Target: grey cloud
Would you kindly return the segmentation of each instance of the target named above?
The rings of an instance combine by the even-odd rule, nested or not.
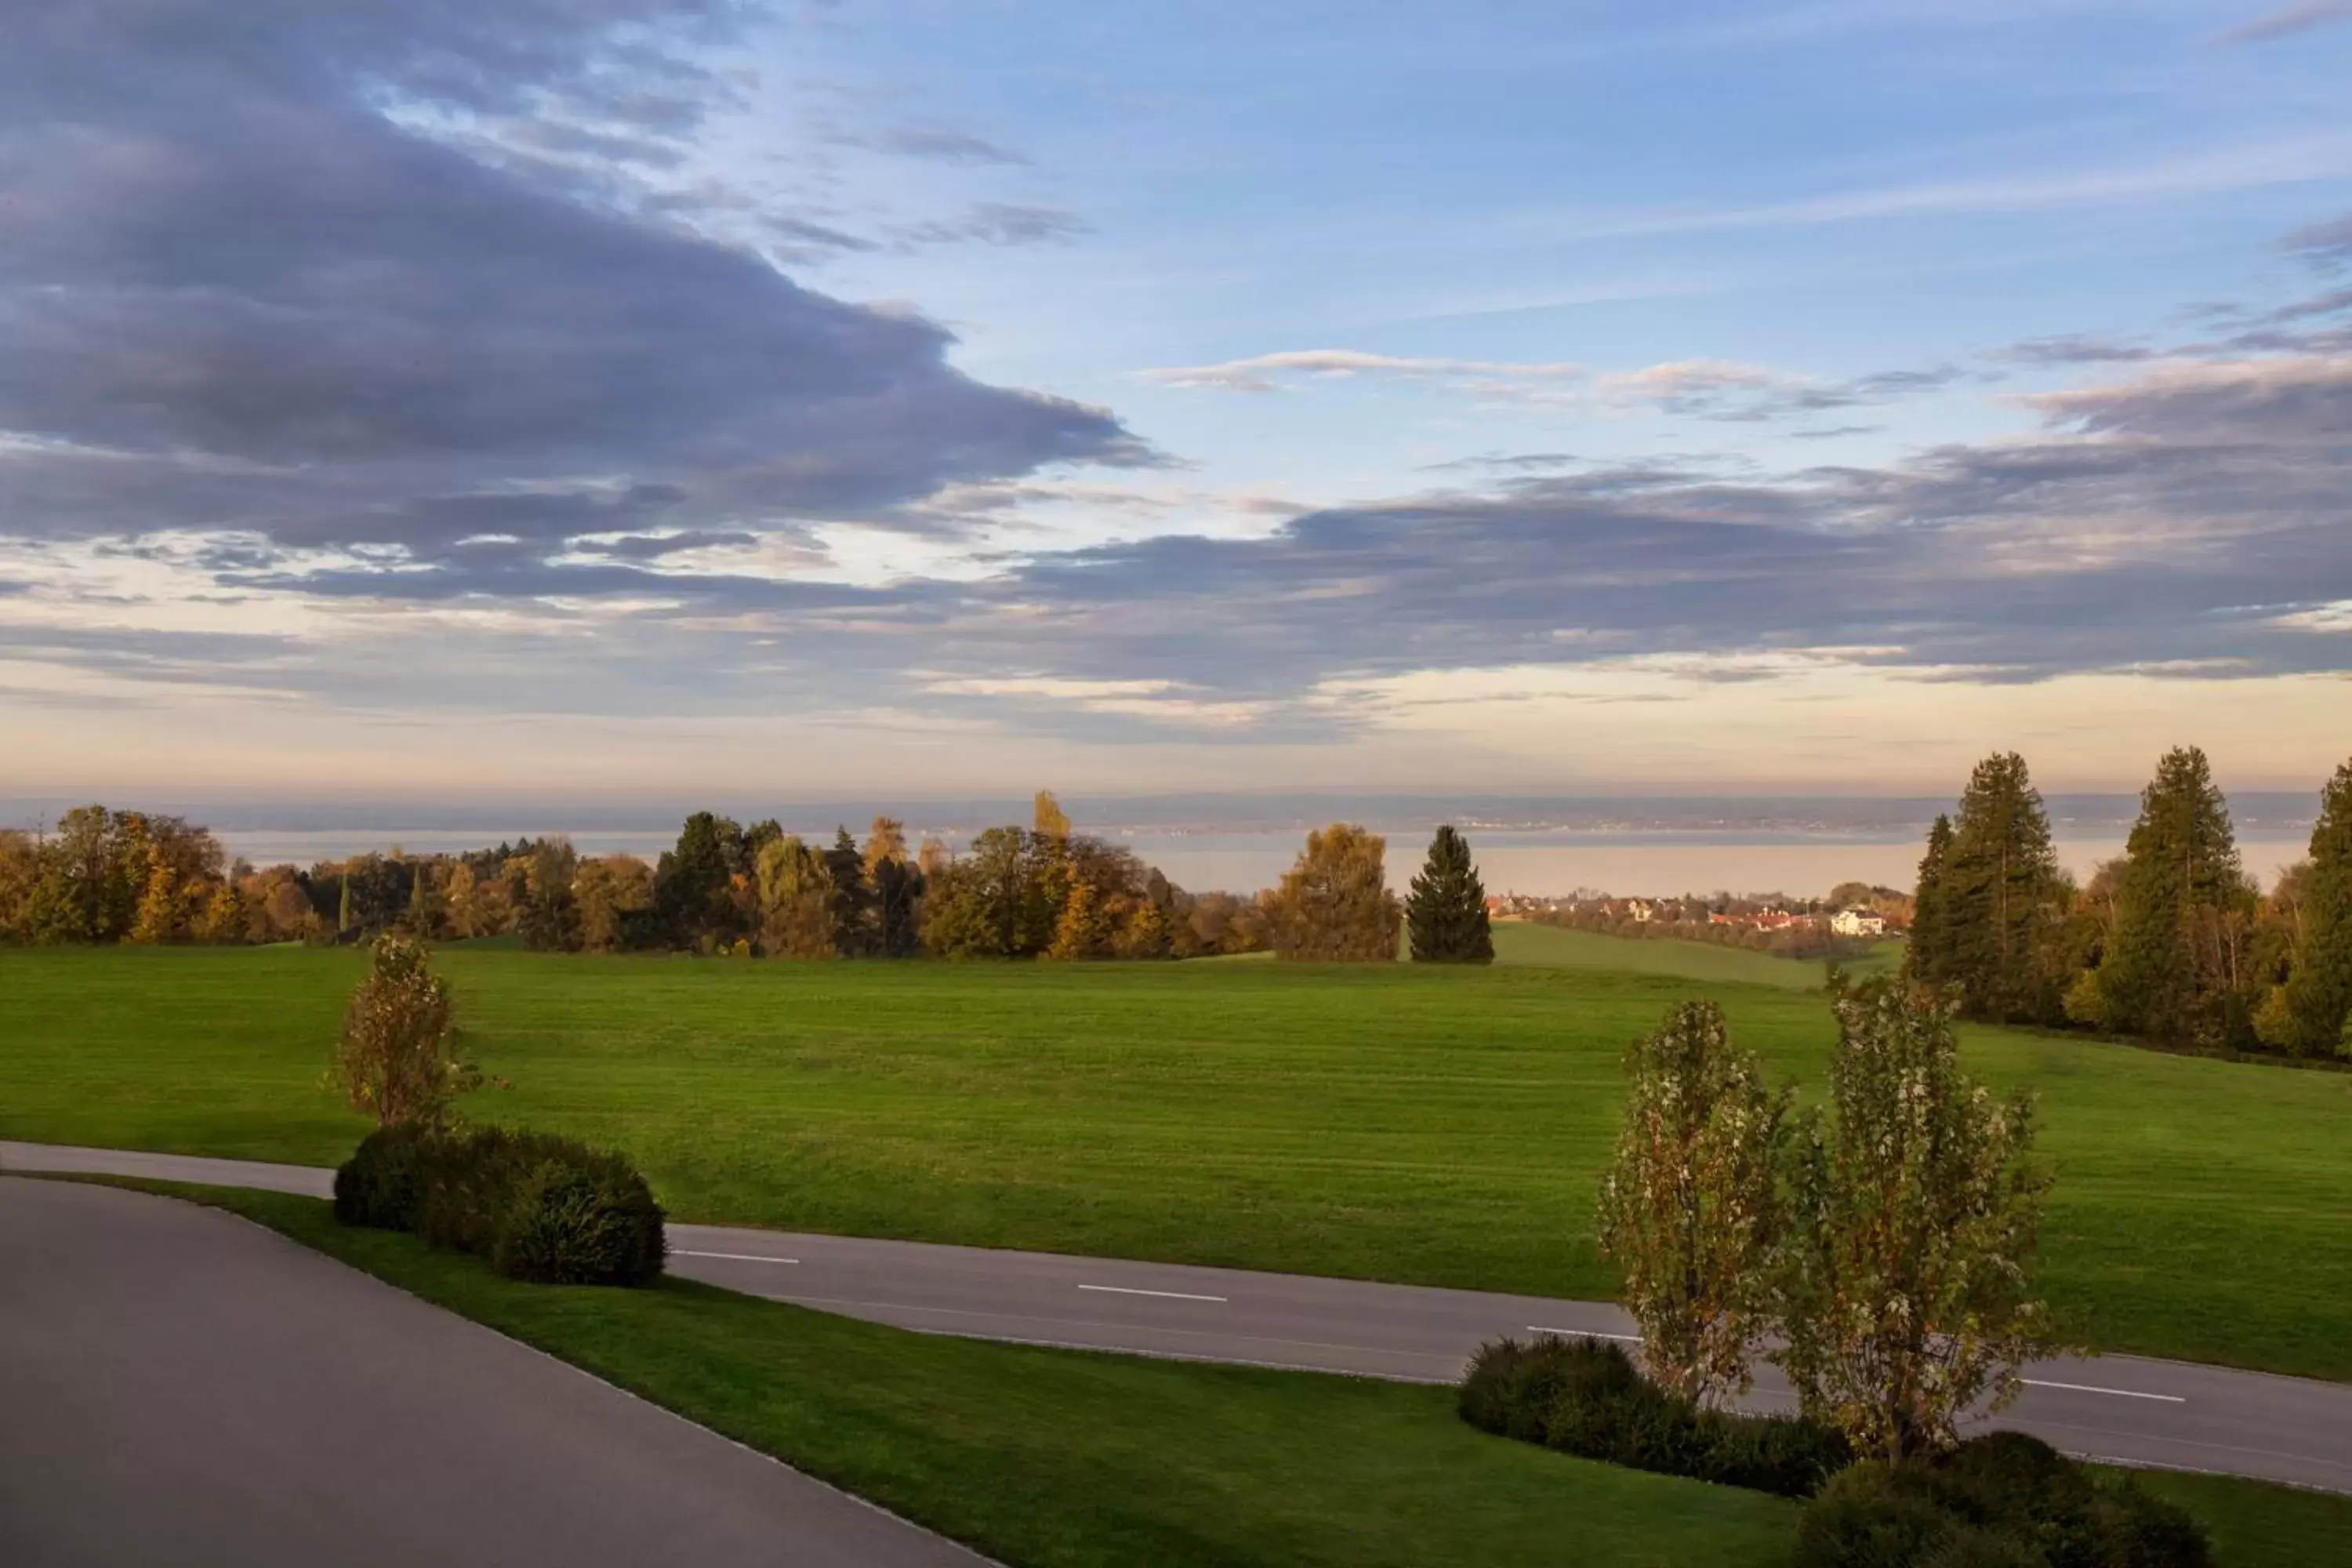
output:
[[[659,139],[690,137],[722,85],[683,49],[740,30],[739,7],[682,0],[532,0],[487,6],[451,0],[361,0],[331,7],[253,0],[234,10],[193,0],[97,0],[18,16],[0,73],[0,203],[11,215],[0,264],[0,428],[51,443],[0,458],[0,531],[83,537],[175,526],[230,528],[282,544],[433,542],[501,527],[534,538],[716,521],[731,527],[789,527],[806,517],[888,517],[947,483],[1013,477],[1058,461],[1148,461],[1150,455],[1102,410],[975,383],[946,364],[950,334],[925,320],[856,307],[801,288],[751,255],[591,202],[423,136],[385,112],[399,105],[486,117],[565,116]]]
[[[2083,334],[2069,334],[2023,341],[2000,352],[1996,357],[2016,363],[2038,365],[2066,365],[2137,363],[2157,357],[2157,351],[2143,345],[2116,342],[2112,340]]]
[[[1669,472],[1597,472],[1534,479],[1504,491],[1310,513],[1262,540],[1164,538],[1034,560],[999,589],[1005,618],[961,628],[961,646],[980,657],[1002,636],[1033,667],[1058,641],[1057,668],[1108,680],[1176,673],[1217,692],[1292,696],[1318,680],[1441,667],[1847,646],[1866,661],[1929,672],[1964,667],[1973,679],[2031,680],[2074,670],[2133,668],[2239,674],[2344,670],[2352,660],[2343,640],[2285,625],[2294,611],[2352,598],[2352,547],[2341,500],[2352,480],[2352,365],[2207,367],[2199,375],[2146,380],[2050,404],[2056,430],[2037,440],[1937,449],[1895,468],[1819,468],[1748,482]]]
[[[2281,242],[2282,248],[2323,265],[2352,264],[2352,213],[2336,219],[2305,226],[2288,235]]]
[[[891,154],[958,164],[1023,166],[1032,163],[1026,156],[980,137],[963,132],[933,129],[902,127],[888,130],[866,137],[837,137],[838,142]]]
[[[1830,427],[1792,431],[1789,433],[1791,437],[1801,439],[1827,439],[1875,433],[1885,427],[1876,426],[1842,426]]]
[[[1068,243],[1091,231],[1086,222],[1064,209],[1045,206],[982,202],[955,219],[903,226],[896,231],[908,243],[927,245],[976,242],[1005,247],[1051,243]]]
[[[1579,460],[1572,454],[1555,452],[1520,454],[1488,453],[1422,466],[1420,472],[1500,470],[1535,471],[1570,466]]]

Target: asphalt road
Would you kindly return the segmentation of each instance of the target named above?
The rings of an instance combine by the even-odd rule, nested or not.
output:
[[[1475,1346],[1494,1336],[1547,1331],[1624,1336],[1632,1325],[1613,1305],[1307,1277],[673,1223],[669,1227],[673,1271],[719,1286],[925,1331],[1426,1381],[1453,1381]],[[2027,1394],[2000,1419],[2078,1455],[2128,1463],[2219,1471],[2352,1493],[2352,1386],[2139,1357],[2054,1360],[2032,1368]],[[326,1194],[330,1173],[303,1168],[0,1142],[0,1165],[100,1171]],[[1787,1408],[1790,1398],[1767,1368],[1757,1405]]]
[[[356,1568],[559,1563],[583,1568],[663,1563],[968,1568],[985,1560],[530,1350],[226,1213],[115,1188],[0,1178],[0,1563],[16,1568],[162,1563],[249,1568],[338,1563]]]

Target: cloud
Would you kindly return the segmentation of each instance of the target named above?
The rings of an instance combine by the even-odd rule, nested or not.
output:
[[[1965,378],[1956,366],[1883,372],[1831,383],[1792,375],[1750,364],[1717,360],[1667,362],[1636,371],[1601,375],[1594,381],[1594,393],[1603,405],[1649,406],[1662,413],[1724,422],[1759,422],[1795,415],[1882,404],[1916,394],[1940,390]]]
[[[2322,265],[2352,264],[2352,213],[2336,219],[2309,226],[2288,235],[2281,243],[2283,248]]]
[[[836,138],[838,143],[891,154],[953,164],[1024,166],[1032,162],[1029,157],[977,136],[952,131],[908,127],[889,129],[869,136]]]
[[[898,226],[894,231],[906,244],[930,245],[978,242],[1001,247],[1070,243],[1090,232],[1089,226],[1075,214],[1055,207],[999,203],[976,204],[958,218]]]
[[[2296,136],[2274,135],[2198,153],[2176,153],[2147,162],[1853,189],[1766,203],[1575,215],[1545,226],[1559,237],[1599,239],[1821,226],[1873,220],[2040,211],[2338,180],[2352,171],[2352,139],[2339,132]]]
[[[2109,364],[2141,362],[2157,357],[2158,351],[2142,345],[2117,342],[2108,339],[2084,334],[2067,334],[2023,341],[2000,351],[1995,357],[2023,364],[2046,365]]]
[[[494,531],[541,545],[585,533],[793,531],[816,519],[891,520],[948,484],[1018,477],[1051,464],[1153,460],[1107,411],[975,383],[948,363],[950,334],[919,316],[852,305],[800,287],[760,258],[556,178],[476,155],[467,127],[559,124],[674,147],[689,145],[727,84],[696,60],[749,24],[735,5],[694,0],[530,0],[486,7],[371,0],[290,10],[258,26],[199,0],[110,0],[18,16],[0,71],[0,198],[10,237],[0,255],[0,534],[72,539],[188,528],[228,531],[281,550],[380,547],[456,563],[455,541]],[[610,161],[628,149],[550,132],[569,154]],[[849,236],[806,228],[810,243],[856,244]]]
[[[1278,352],[1203,365],[1151,368],[1137,373],[1139,379],[1175,387],[1265,393],[1279,389],[1278,376],[1289,374],[1338,379],[1368,374],[1392,374],[1406,377],[1467,376],[1510,380],[1528,378],[1551,380],[1579,376],[1582,369],[1573,363],[1497,362],[1459,358],[1400,356],[1339,348]]]
[[[2215,43],[2224,47],[2272,41],[2340,21],[2352,20],[2352,0],[2297,0],[2292,4],[2244,22],[2216,36]]]
[[[1182,677],[1206,694],[1275,702],[1335,680],[1383,678],[1415,670],[1690,656],[1745,658],[1832,648],[1843,662],[1984,681],[2031,681],[2082,671],[2261,675],[2343,670],[2341,647],[2311,633],[2313,611],[2352,598],[2352,538],[2345,533],[2342,496],[2352,489],[2352,361],[2314,359],[2158,366],[2113,384],[2034,398],[2050,428],[2028,439],[1938,447],[1888,468],[1824,468],[1739,480],[1677,468],[1599,470],[1512,479],[1498,494],[1450,494],[1308,513],[1256,540],[1163,537],[1036,558],[971,593],[958,614],[958,646],[977,660],[1003,656],[1047,674],[1105,681]],[[1296,704],[1278,711],[1297,725],[1332,721]]]

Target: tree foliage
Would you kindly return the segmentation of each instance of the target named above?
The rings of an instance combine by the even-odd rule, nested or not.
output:
[[[1465,839],[1449,824],[1436,828],[1423,870],[1413,879],[1404,908],[1412,960],[1422,963],[1492,963],[1494,951],[1485,891]]]
[[[2021,755],[2009,752],[1979,762],[1964,793],[1936,878],[1935,979],[1958,987],[1963,1011],[1969,1016],[2000,1022],[2056,1022],[2062,1015],[2063,934],[2073,889],[2059,866],[2044,809]]]
[[[760,851],[757,876],[761,917],[761,940],[762,950],[771,957],[806,960],[837,957],[835,915],[835,884],[824,858],[795,835],[785,835],[767,842]]]
[[[1883,980],[1837,990],[1832,999],[1840,1033],[1832,1077],[1832,1120],[1811,1121],[1796,1142],[1788,1228],[1772,1269],[1783,1347],[1771,1354],[1797,1389],[1804,1412],[1843,1429],[1858,1451],[1895,1459],[1952,1445],[1959,1418],[1983,1400],[1999,1410],[2021,1393],[2019,1367],[2055,1348],[2048,1309],[2033,1297],[2030,1275],[2048,1178],[2027,1163],[2032,1131],[2032,1102],[2021,1094],[2001,1102],[1959,1071],[1949,1009],[1941,999]]]
[[[2281,996],[2286,1047],[2303,1056],[2318,1057],[2345,1054],[2352,1021],[2352,760],[2338,768],[2322,794],[2321,808],[2311,837],[2309,868],[2296,891],[2296,921],[2292,968]]]
[[[2159,1039],[2239,1046],[2253,1043],[2243,999],[2250,977],[2246,948],[2253,920],[2255,891],[2241,868],[2228,809],[2201,751],[2189,747],[2168,752],[2143,794],[2141,813],[2131,833],[2117,890],[2116,931],[2095,980],[2098,1012],[2108,1027]]]
[[[1276,953],[1284,960],[1331,962],[1391,962],[1396,959],[1401,907],[1385,884],[1384,839],[1353,825],[1337,824],[1309,833],[1305,847],[1269,900],[1267,910]]]
[[[1790,1094],[1769,1089],[1753,1056],[1734,1047],[1720,1007],[1700,1001],[1673,1007],[1660,1028],[1628,1049],[1629,1097],[1612,1163],[1602,1183],[1599,1212],[1601,1249],[1625,1270],[1625,1303],[1641,1329],[1643,1366],[1654,1379],[1675,1394],[1703,1403],[1722,1403],[1748,1390],[1753,1356],[1769,1318],[1765,1268],[1782,1226],[1778,1174]]]
[[[1949,816],[1939,813],[1932,825],[1918,868],[1914,901],[1914,916],[1904,957],[1904,973],[1914,984],[1937,987],[1948,982],[1952,963],[1947,913],[1947,873],[1953,834]]]
[[[448,1053],[453,1026],[451,1001],[445,983],[432,973],[425,945],[407,936],[388,933],[373,944],[369,969],[352,996],[327,1078],[343,1092],[352,1109],[375,1116],[380,1125],[442,1126],[451,1119],[456,1098],[482,1083],[481,1074]]]

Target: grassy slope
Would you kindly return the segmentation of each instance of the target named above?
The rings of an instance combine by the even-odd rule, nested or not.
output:
[[[475,1057],[518,1087],[478,1099],[476,1114],[577,1131],[637,1154],[678,1216],[1587,1296],[1613,1289],[1590,1243],[1591,1194],[1614,1128],[1622,1046],[1693,984],[1587,972],[1318,969],[1277,964],[1118,966],[795,965],[446,952]],[[1971,1063],[1997,1082],[2032,1081],[2042,1097],[2045,1152],[2060,1173],[2046,1248],[2049,1289],[2104,1347],[2352,1379],[2350,1075],[2302,1073],[1980,1030],[1966,1037]],[[295,950],[0,952],[0,1136],[332,1163],[362,1130],[317,1084],[357,957]],[[1759,987],[1717,987],[1742,1038],[1780,1074],[1820,1085],[1832,1031],[1821,997]]]
[[[1801,991],[1822,988],[1827,976],[1824,963],[1685,940],[1630,938],[1518,921],[1496,922],[1492,929],[1498,964],[1664,976],[1708,983],[1753,984]]]
[[[317,1200],[236,1192],[189,1194],[230,1208],[1008,1562],[1022,1565],[1568,1563],[1606,1565],[1780,1563],[1796,1509],[1775,1499],[1589,1463],[1482,1435],[1458,1423],[1448,1389],[1045,1350],[915,1334],[672,1280],[646,1291],[538,1288],[499,1279],[476,1259],[430,1250],[408,1236],[343,1229]]]

